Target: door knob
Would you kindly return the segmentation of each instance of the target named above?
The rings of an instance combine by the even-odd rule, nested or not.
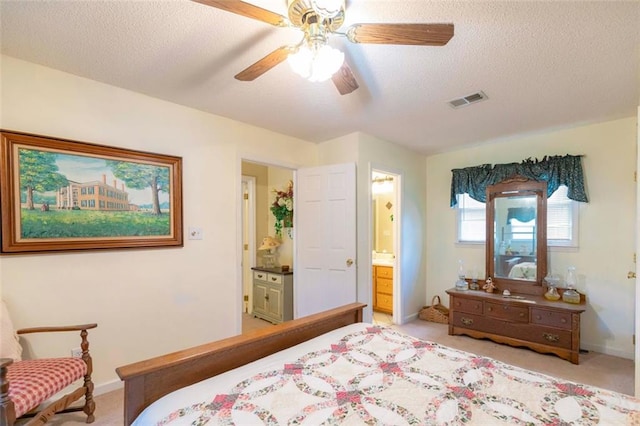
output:
[[[636,278],[636,273],[632,271],[630,271],[629,273],[628,271],[627,277],[628,279],[632,279]]]
[[[354,262],[352,259],[347,259],[346,262],[347,266],[352,266]]]

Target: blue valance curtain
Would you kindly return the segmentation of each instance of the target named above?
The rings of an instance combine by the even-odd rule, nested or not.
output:
[[[486,202],[486,187],[498,183],[515,175],[519,175],[532,180],[547,182],[547,197],[554,193],[562,184],[568,187],[567,195],[570,199],[583,202],[588,202],[584,184],[584,178],[581,160],[581,155],[568,155],[562,156],[546,156],[541,160],[529,158],[520,163],[498,164],[494,165],[488,164],[452,170],[452,176],[450,206],[454,208],[457,204],[457,195],[467,193],[472,198],[481,202]]]

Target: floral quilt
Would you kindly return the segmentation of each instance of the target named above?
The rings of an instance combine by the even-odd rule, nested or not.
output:
[[[619,393],[555,378],[402,334],[390,328],[366,324],[357,324],[343,328],[339,336],[335,331],[331,336],[261,364],[252,365],[249,375],[238,376],[236,371],[224,378],[222,387],[213,378],[196,385],[187,396],[171,397],[159,407],[150,407],[152,413],[143,412],[136,425],[252,425],[256,424],[277,425],[344,425],[378,424],[382,425],[531,424],[551,425],[640,424],[640,400]]]

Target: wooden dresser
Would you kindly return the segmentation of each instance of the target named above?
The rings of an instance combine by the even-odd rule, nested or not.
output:
[[[580,314],[585,311],[585,304],[572,304],[559,301],[549,301],[539,295],[523,295],[525,299],[504,298],[501,294],[487,293],[483,291],[459,291],[450,288],[447,292],[450,298],[449,323],[449,335],[458,335],[463,334],[477,338],[488,338],[496,342],[510,345],[527,347],[541,353],[552,353],[575,364],[579,364],[580,336]]]
[[[393,314],[393,267],[391,266],[373,265],[373,310],[390,314]]]

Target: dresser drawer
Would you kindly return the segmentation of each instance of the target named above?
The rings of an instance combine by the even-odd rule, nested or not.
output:
[[[507,321],[519,322],[523,322],[525,323],[529,321],[529,308],[515,305],[489,302],[485,302],[485,312],[488,317],[490,317]]]
[[[392,267],[384,266],[376,266],[377,271],[376,274],[377,277],[392,279],[393,277],[393,269]]]
[[[537,308],[531,308],[531,323],[538,324],[566,329],[572,329],[572,322],[571,320],[572,314],[568,312],[551,311]]]
[[[518,330],[519,334],[513,337],[537,343],[556,347],[569,349],[572,348],[572,335],[571,331],[548,327],[530,325],[520,330]]]
[[[488,333],[499,336],[503,336],[520,341],[536,343],[554,347],[570,349],[572,342],[570,331],[517,322],[505,321],[497,320],[482,316],[464,313],[454,312],[453,317],[453,326]]]
[[[465,312],[479,315],[483,314],[483,302],[478,300],[455,297],[451,299],[452,301],[452,308],[456,311]]]
[[[268,273],[267,276],[267,281],[272,284],[282,284],[282,275]]]
[[[266,283],[267,279],[267,273],[262,271],[253,271],[253,278],[256,280],[265,281]]]
[[[452,322],[453,326],[476,330],[481,331],[490,331],[490,324],[492,320],[490,320],[483,316],[459,312],[453,312],[453,320]]]

